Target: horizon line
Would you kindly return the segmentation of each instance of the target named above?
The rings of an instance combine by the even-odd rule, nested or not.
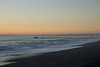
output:
[[[0,36],[3,35],[1,36],[6,35],[91,35],[95,34],[96,35],[100,35],[100,33],[80,33],[78,34],[0,34]]]

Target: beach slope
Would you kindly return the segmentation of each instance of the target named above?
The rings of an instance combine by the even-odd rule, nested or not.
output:
[[[12,60],[9,61],[12,62],[17,62],[12,64],[1,66],[2,67],[100,67],[100,41],[96,41],[98,42],[95,42],[84,44],[84,46],[80,48],[73,49],[60,51],[54,52],[50,52],[42,54],[37,56],[33,56],[28,58],[23,58]]]

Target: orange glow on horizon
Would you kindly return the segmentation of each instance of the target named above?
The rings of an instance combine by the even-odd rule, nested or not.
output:
[[[73,0],[69,1],[65,0],[58,0],[60,1],[52,0],[43,0],[45,1],[37,0],[27,0],[23,1],[19,0],[6,0],[4,1],[2,0],[2,2],[0,2],[0,34],[33,34],[78,34],[95,33],[100,33],[100,11],[98,5],[100,6],[99,1],[100,0],[96,0],[89,2],[91,1],[80,0],[76,0],[76,2]]]

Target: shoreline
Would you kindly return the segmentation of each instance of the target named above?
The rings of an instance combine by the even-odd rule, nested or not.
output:
[[[33,55],[27,56],[25,54],[25,57],[21,56],[20,58],[16,58],[15,60],[15,58],[7,61],[8,62],[17,62],[15,63],[14,63],[2,66],[0,67],[19,67],[17,66],[24,67],[33,67],[31,66],[35,67],[33,66],[38,67],[88,67],[93,66],[93,65],[93,63],[95,63],[94,66],[95,65],[97,65],[97,67],[99,67],[98,64],[100,60],[100,41],[95,42],[87,43],[83,45],[80,45],[84,47],[82,47],[73,49],[65,50],[50,52],[46,52],[48,53],[41,54],[34,56]],[[96,64],[95,62],[97,62]]]

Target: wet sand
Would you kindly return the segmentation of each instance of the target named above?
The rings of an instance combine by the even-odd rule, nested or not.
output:
[[[96,42],[88,43],[83,45],[83,47],[74,49],[59,51],[54,52],[50,52],[35,56],[31,56],[26,58],[25,56],[25,58],[13,59],[8,62],[17,62],[15,63],[14,63],[2,66],[0,67],[100,67],[100,41],[98,41]]]

